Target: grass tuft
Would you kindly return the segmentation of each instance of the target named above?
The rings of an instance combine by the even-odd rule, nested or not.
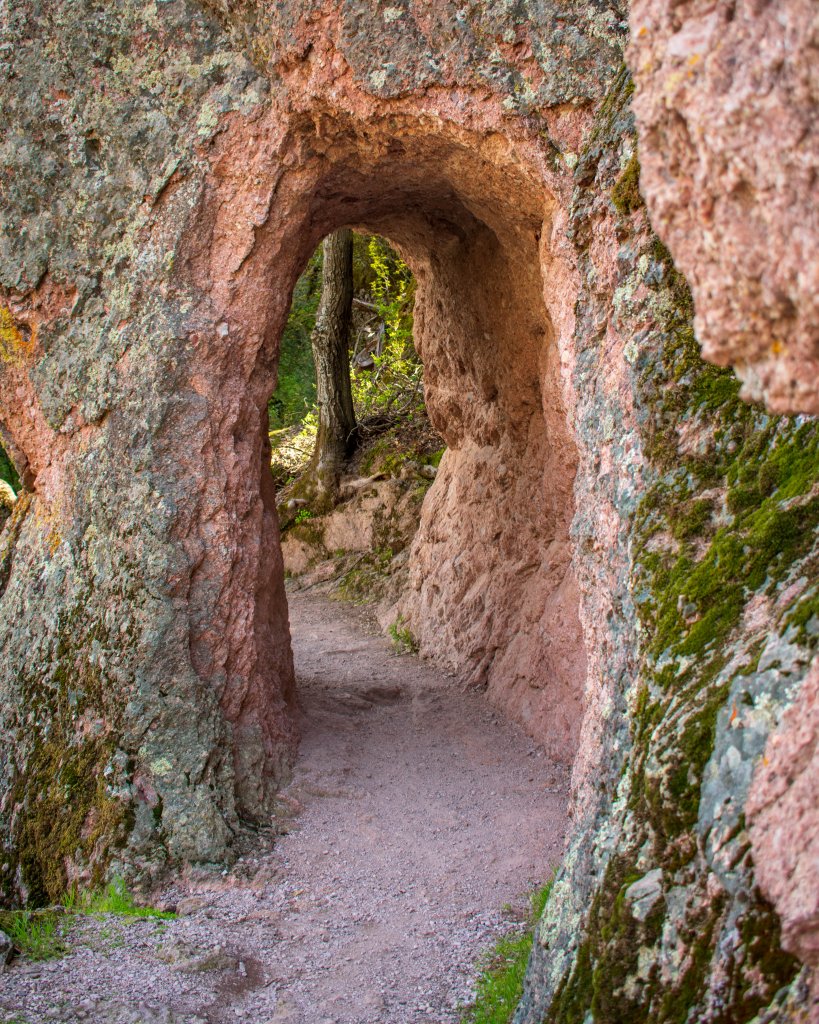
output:
[[[552,880],[530,896],[531,907],[528,925],[525,930],[502,937],[482,959],[482,972],[479,978],[474,1002],[462,1010],[461,1024],[509,1024],[522,995],[525,973],[534,938],[535,929],[544,911],[552,886]]]
[[[9,937],[17,949],[30,959],[40,961],[59,957],[68,950],[63,940],[58,913],[43,911],[16,910],[0,913],[0,927]]]
[[[408,627],[403,625],[404,619],[400,617],[388,627],[388,632],[393,642],[397,654],[413,653],[414,654],[418,652],[419,648],[418,642]]]
[[[74,886],[64,894],[61,906],[44,909],[0,911],[0,929],[7,934],[18,951],[31,960],[45,960],[61,956],[69,951],[63,936],[78,915],[100,916],[104,915],[165,920],[174,919],[177,915],[148,906],[137,906],[123,879],[115,879],[104,888],[95,892],[82,893]]]
[[[150,918],[166,920],[175,918],[175,914],[148,906],[140,906],[136,904],[122,879],[115,879],[102,890],[73,898],[73,902],[78,912],[93,915],[110,914],[129,917]]]

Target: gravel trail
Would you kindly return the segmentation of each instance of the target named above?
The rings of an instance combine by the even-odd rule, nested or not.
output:
[[[78,918],[71,931],[69,955],[36,965],[19,958],[0,978],[0,1021],[129,1024],[215,1024],[245,1020],[263,1024],[452,1024],[475,983],[475,958],[525,910],[527,892],[548,878],[562,851],[567,801],[567,773],[474,692],[462,693],[452,681],[411,655],[394,656],[388,641],[368,628],[363,613],[297,589],[288,594],[301,705],[302,742],[292,783],[282,795],[276,831],[246,837],[245,853],[230,872],[196,872],[176,880],[159,898],[179,907],[181,917],[172,921]]]

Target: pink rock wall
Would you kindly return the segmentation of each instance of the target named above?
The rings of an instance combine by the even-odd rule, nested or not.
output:
[[[816,786],[819,775],[819,661],[817,657],[803,683],[798,699],[785,714],[778,730],[771,736],[755,775],[754,782],[746,807],[757,875],[763,891],[776,907],[782,921],[783,945],[807,964],[819,969],[819,815],[817,811]]]
[[[418,277],[417,344],[426,364],[429,414],[451,448],[429,497],[412,558],[413,588],[401,606],[424,650],[473,683],[488,686],[493,699],[509,708],[559,758],[572,760],[579,730],[585,662],[568,533],[572,515],[573,443],[566,422],[551,324],[544,303],[537,249],[551,210],[536,183],[537,168],[521,170],[521,158],[537,161],[537,150],[521,151],[490,133],[486,121],[499,115],[491,104],[432,124],[367,97],[336,76],[334,111],[313,106],[310,117],[279,111],[250,129],[238,122],[220,137],[212,181],[201,205],[225,212],[226,228],[210,225],[207,214],[195,216],[184,265],[216,307],[210,315],[227,327],[232,344],[257,350],[261,323],[269,337],[276,337],[281,310],[272,311],[264,287],[273,260],[292,280],[314,241],[343,222],[384,234],[398,245]],[[252,248],[229,230],[238,209],[268,208],[257,194],[269,195],[274,180],[278,203],[257,228]],[[257,154],[250,196],[245,162],[248,151]],[[556,308],[572,304],[572,291],[549,296]],[[282,172],[293,150],[300,151],[298,170]],[[262,396],[270,381],[261,370],[255,395]],[[481,130],[478,135],[459,126],[463,119]],[[213,236],[227,240],[214,250]]]
[[[819,41],[814,0],[722,0],[633,0],[630,17],[631,39],[628,56],[635,83],[634,107],[640,138],[641,185],[654,225],[691,285],[696,305],[696,332],[706,360],[732,366],[745,382],[745,397],[764,401],[773,411],[819,413],[819,207],[816,197],[819,168],[819,133],[816,113],[819,102]]]

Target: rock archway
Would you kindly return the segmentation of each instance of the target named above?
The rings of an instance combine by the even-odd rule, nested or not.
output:
[[[0,154],[0,426],[26,490],[0,537],[0,881],[5,898],[53,901],[71,880],[96,881],[112,870],[146,878],[170,862],[226,862],[243,819],[266,814],[293,755],[293,677],[264,425],[280,334],[297,274],[320,237],[343,223],[378,231],[400,246],[420,280],[418,343],[428,368],[431,413],[451,444],[414,552],[415,574],[403,608],[425,647],[506,704],[574,765],[573,832],[535,947],[517,1020],[572,1020],[587,1014],[654,1019],[748,1019],[770,1005],[773,1020],[790,1020],[805,1008],[807,972],[782,952],[776,914],[761,896],[744,826],[748,787],[766,742],[815,660],[816,423],[773,419],[740,403],[735,378],[699,361],[691,294],[670,257],[689,275],[709,352],[740,367],[750,389],[779,410],[816,410],[809,265],[810,93],[800,69],[810,67],[809,3],[789,0],[787,18],[741,3],[703,20],[694,4],[634,3],[632,52],[643,135],[638,157],[625,52],[626,10],[620,2],[467,5],[169,0],[161,5],[18,2],[4,19],[3,115],[15,129]],[[760,165],[746,99],[765,123],[793,107],[787,153],[774,147]],[[802,247],[773,267],[765,209],[786,209],[785,235],[798,223]],[[725,99],[732,121],[695,140],[694,127]],[[778,46],[759,94],[755,58],[759,38]],[[757,791],[754,843],[767,847],[765,792]],[[651,232],[644,194],[671,252]],[[765,889],[791,914],[770,876]],[[711,175],[731,150],[731,173]]]
[[[570,262],[561,252],[566,184],[528,127],[508,132],[503,110],[493,99],[472,105],[450,92],[430,98],[429,109],[376,99],[349,78],[332,105],[324,83],[296,109],[255,106],[201,129],[206,141],[184,160],[167,160],[135,210],[130,243],[144,253],[112,300],[91,280],[84,295],[46,284],[7,303],[16,330],[42,342],[16,354],[14,369],[37,425],[9,419],[10,437],[31,468],[32,509],[13,526],[15,568],[4,596],[10,606],[28,601],[24,565],[55,565],[30,626],[41,648],[37,669],[12,676],[7,726],[14,755],[4,767],[17,808],[9,820],[7,882],[41,898],[55,895],[68,878],[92,875],[122,845],[126,863],[151,869],[167,857],[209,861],[227,857],[238,823],[268,815],[294,753],[293,676],[266,426],[266,405],[275,383],[277,348],[296,277],[321,236],[346,223],[390,237],[418,277],[417,344],[427,367],[428,407],[450,450],[430,498],[412,558],[414,584],[402,607],[425,649],[508,708],[562,760],[570,762],[578,744],[585,662],[569,537],[576,455],[569,429],[556,331],[571,329],[576,284]],[[89,778],[69,816],[58,785],[43,802],[42,787],[67,760]],[[587,115],[570,109],[555,120],[564,140],[578,139]],[[86,339],[67,363],[60,345],[48,345],[66,327]],[[124,264],[114,255],[105,270],[114,284]],[[80,729],[71,685],[79,678]],[[95,336],[106,352],[100,363],[92,345]]]
[[[273,382],[276,344],[287,312],[287,296],[304,261],[322,236],[344,223],[387,236],[399,247],[417,276],[416,342],[426,366],[428,409],[450,449],[427,502],[412,558],[414,586],[402,604],[424,649],[511,709],[555,756],[570,762],[577,745],[585,665],[568,533],[573,513],[572,487],[576,460],[563,406],[553,327],[544,303],[539,253],[542,235],[549,232],[552,203],[507,139],[482,140],[468,132],[410,117],[362,118],[316,111],[296,118],[273,155],[262,123],[222,137],[211,178],[181,245],[184,272],[212,305],[213,334],[198,348],[196,375],[224,426],[212,430],[213,446],[227,445],[218,462],[236,467],[225,483],[225,511],[237,543],[228,562],[212,544],[205,545],[191,596],[195,619],[209,624],[190,646],[201,676],[215,664],[239,663],[255,645],[255,672],[229,675],[221,703],[235,730],[236,785],[243,814],[262,814],[266,798],[262,778],[277,782],[278,755],[259,749],[259,737],[280,728],[281,704],[269,698],[272,679],[286,702],[292,685],[276,653],[287,642],[272,490],[264,479],[269,453],[259,430]],[[258,575],[253,590],[236,565],[267,550],[269,585]],[[262,210],[251,235],[237,225],[237,211]],[[219,621],[219,609],[244,606],[247,615]],[[264,514],[242,518],[238,509],[262,504]],[[225,385],[237,365],[244,367],[245,381]]]

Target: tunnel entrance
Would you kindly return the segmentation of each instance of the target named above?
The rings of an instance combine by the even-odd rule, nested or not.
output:
[[[266,432],[268,400],[273,390],[277,352],[295,282],[321,238],[341,226],[389,239],[416,276],[415,343],[424,365],[429,418],[448,446],[439,474],[424,503],[420,527],[410,554],[410,585],[397,608],[427,655],[471,684],[486,687],[489,698],[515,716],[555,759],[570,763],[578,743],[585,662],[569,536],[576,454],[561,393],[560,365],[545,301],[543,267],[552,259],[542,240],[550,236],[552,210],[538,178],[503,137],[477,140],[460,130],[398,118],[364,123],[320,112],[295,121],[274,154],[260,124],[253,138],[223,137],[214,167],[214,185],[191,241],[191,267],[213,298],[221,331],[246,353],[244,392],[229,438],[237,472],[225,484],[247,504],[247,480],[257,480],[261,507],[238,531],[254,535],[237,558],[254,560],[251,585],[235,595],[253,624],[253,665],[245,647],[243,672],[229,673],[221,704],[234,727],[237,794],[247,814],[264,805],[265,780],[281,774],[274,750],[293,692],[286,641],[286,609]],[[193,638],[193,655],[206,666],[213,640],[204,635]],[[251,220],[251,229],[237,230],[240,214]]]

